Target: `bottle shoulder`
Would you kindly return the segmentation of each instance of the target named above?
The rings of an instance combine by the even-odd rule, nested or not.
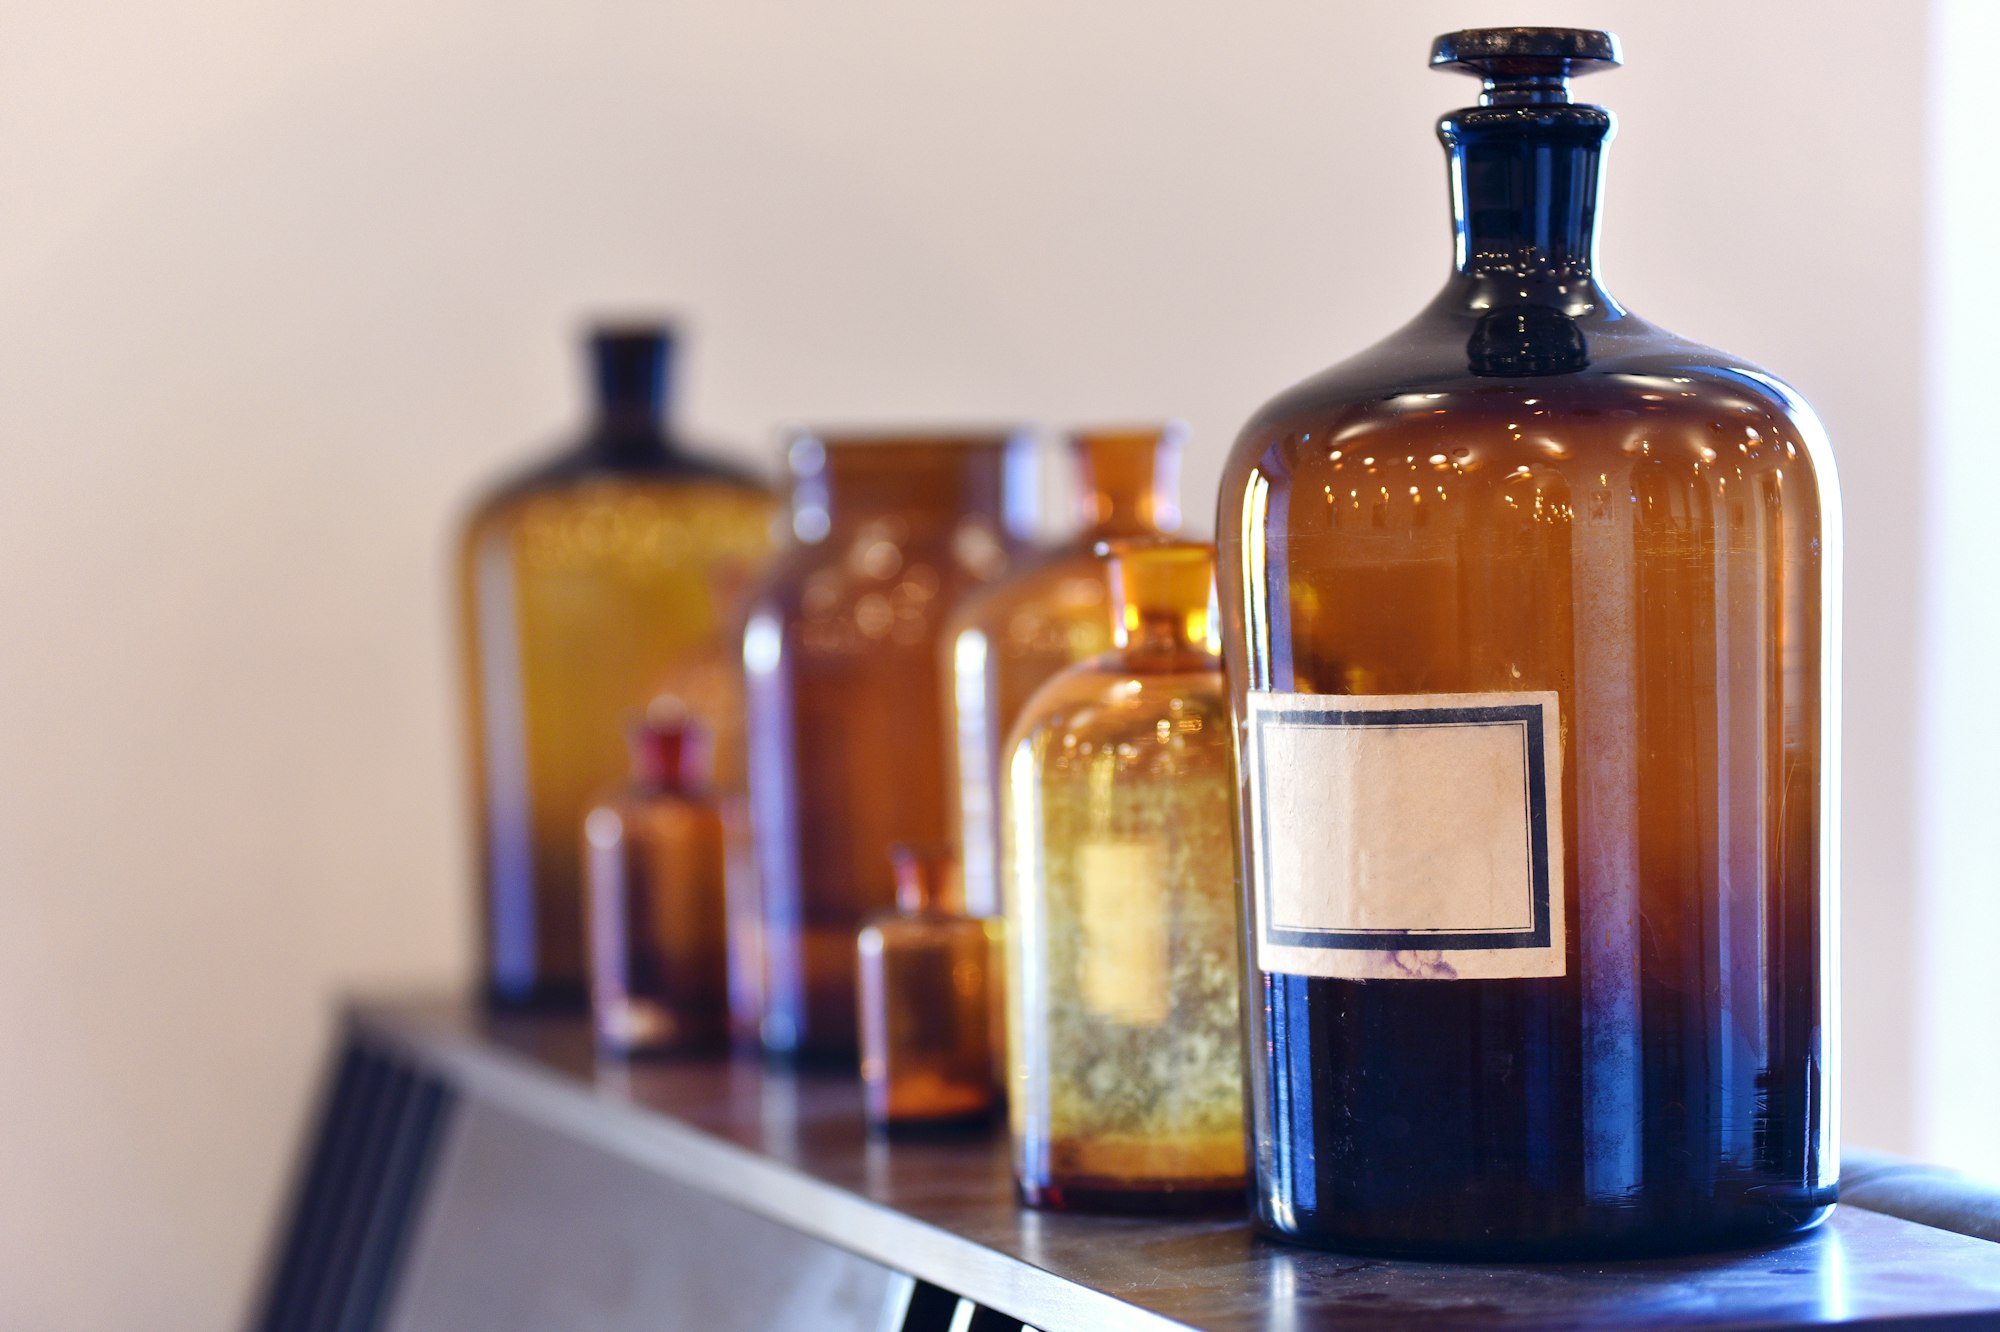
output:
[[[597,440],[588,436],[504,474],[477,494],[471,506],[472,523],[510,511],[531,500],[595,494],[618,489],[674,490],[681,489],[711,497],[731,497],[774,508],[778,500],[770,485],[753,471],[675,443],[654,448],[621,450],[600,448]]]
[[[1075,540],[1031,552],[1019,559],[1005,577],[966,596],[955,605],[947,620],[947,637],[954,641],[967,630],[991,632],[1018,614],[1042,611],[1053,617],[1084,613],[1103,613],[1108,592],[1105,561],[1093,551],[1089,542]]]
[[[1115,651],[1065,669],[1043,684],[1030,699],[1014,729],[1009,749],[1024,743],[1058,744],[1068,737],[1106,737],[1126,733],[1156,736],[1161,722],[1168,722],[1173,733],[1184,737],[1208,728],[1226,743],[1227,695],[1219,658],[1198,656],[1152,663],[1132,660]]]
[[[1429,472],[1442,467],[1461,480],[1480,472],[1498,478],[1527,469],[1603,473],[1641,467],[1782,467],[1813,479],[1821,499],[1831,501],[1832,460],[1821,424],[1802,394],[1755,364],[1666,332],[1631,315],[1577,321],[1587,363],[1558,373],[1475,373],[1467,350],[1480,322],[1474,312],[1432,308],[1396,335],[1276,396],[1243,427],[1225,469],[1218,531],[1227,546],[1239,531],[1238,509],[1253,476],[1261,478],[1269,497],[1308,486],[1333,489],[1430,481]]]

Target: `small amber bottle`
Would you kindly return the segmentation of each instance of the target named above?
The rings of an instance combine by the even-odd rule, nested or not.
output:
[[[952,878],[956,863],[948,846],[897,845],[892,851],[898,909],[872,918],[859,932],[859,1024],[867,1114],[874,1127],[896,1129],[978,1123],[989,1120],[997,1101],[991,1033],[992,961],[996,946],[990,923],[959,913]]]
[[[584,823],[587,930],[590,944],[592,1012],[600,1047],[626,1055],[718,1051],[728,1044],[729,999],[724,886],[725,844],[723,818],[711,790],[712,749],[709,731],[672,698],[661,698],[631,732],[633,782],[588,812]]]
[[[1036,693],[1009,743],[1001,841],[1007,902],[1009,1096],[1019,1189],[1031,1206],[1134,1211],[1177,1210],[1243,1204],[1245,1163],[1234,886],[1233,763],[1227,702],[1211,629],[1212,548],[1177,542],[1114,549],[1111,574],[1118,647],[1061,673]]]

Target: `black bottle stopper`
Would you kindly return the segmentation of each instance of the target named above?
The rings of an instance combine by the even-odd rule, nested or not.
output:
[[[1454,67],[1483,79],[1482,105],[1494,106],[1569,102],[1568,79],[1618,66],[1621,62],[1619,43],[1613,34],[1597,30],[1535,27],[1466,29],[1441,36],[1434,41],[1429,64],[1438,70]]]

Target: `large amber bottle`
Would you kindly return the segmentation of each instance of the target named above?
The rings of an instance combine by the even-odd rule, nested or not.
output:
[[[1445,116],[1457,263],[1441,294],[1399,334],[1276,398],[1244,428],[1226,470],[1219,515],[1226,651],[1242,755],[1251,1083],[1259,1221],[1271,1233],[1331,1247],[1423,1254],[1646,1252],[1750,1241],[1814,1225],[1835,1200],[1835,846],[1838,515],[1829,450],[1808,405],[1773,375],[1643,322],[1607,293],[1595,261],[1600,164],[1611,116],[1570,100],[1569,78],[1617,62],[1606,33],[1506,28],[1440,38],[1432,62],[1482,77],[1480,104]]]
[[[761,589],[745,632],[752,823],[762,879],[766,992],[761,1034],[767,1051],[847,1063],[856,1057],[856,935],[866,917],[892,904],[891,846],[945,841],[949,830],[941,639],[947,617],[961,597],[1002,577],[1020,550],[1034,510],[1032,438],[1006,434],[801,435],[791,443],[796,545]]]
[[[1173,425],[1082,430],[1070,436],[1078,531],[992,588],[970,597],[952,616],[944,637],[950,688],[951,781],[957,793],[956,822],[961,848],[966,909],[976,916],[1000,914],[997,808],[1002,747],[1034,690],[1061,669],[1110,649],[1114,632],[1101,547],[1107,542],[1159,537],[1179,530],[1178,482],[1185,427]]]
[[[596,415],[581,439],[550,461],[501,486],[477,506],[463,532],[458,559],[470,770],[477,819],[485,992],[492,1003],[581,1009],[587,998],[578,828],[594,796],[618,782],[625,771],[625,727],[662,688],[679,693],[723,741],[716,763],[722,786],[741,782],[742,759],[727,743],[740,732],[734,645],[741,626],[741,599],[769,556],[775,504],[768,490],[747,472],[689,454],[666,418],[672,332],[651,326],[599,330],[588,344],[596,391]]]
[[[1227,701],[1211,627],[1212,548],[1178,542],[1117,548],[1112,565],[1117,649],[1055,676],[1034,696],[1009,742],[1002,814],[1007,903],[1009,1099],[1018,1184],[1025,1200],[1035,1206],[1140,1211],[1242,1205],[1245,1161],[1234,882],[1234,780]]]

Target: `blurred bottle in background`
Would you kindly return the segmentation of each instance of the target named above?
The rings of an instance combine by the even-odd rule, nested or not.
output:
[[[1178,481],[1186,428],[1173,422],[1166,425],[1077,431],[1070,437],[1078,531],[995,586],[968,598],[950,619],[945,637],[946,669],[951,681],[949,737],[966,910],[975,915],[999,915],[999,837],[997,823],[1001,755],[1006,737],[1037,687],[1062,668],[1109,650],[1114,635],[1101,543],[1161,537],[1179,530]]]
[[[630,731],[632,781],[592,809],[584,820],[587,928],[589,932],[591,1003],[599,1047],[617,1053],[720,1052],[728,1044],[728,1011],[724,822],[711,790],[711,736],[676,697],[661,696]]]
[[[858,937],[861,1064],[868,1117],[877,1128],[900,1129],[977,1123],[989,1120],[997,1103],[991,1017],[997,925],[954,910],[956,858],[948,845],[898,846],[892,851],[897,909],[872,917]]]
[[[798,436],[790,446],[796,544],[763,587],[745,631],[752,813],[764,898],[766,986],[762,1041],[774,1053],[846,1062],[856,1058],[856,934],[867,917],[893,902],[887,857],[892,844],[947,841],[953,796],[946,773],[941,641],[947,616],[964,595],[1001,578],[1020,553],[1034,513],[1034,461],[1030,436],[1005,431],[961,434]]]
[[[592,798],[622,777],[624,724],[668,683],[719,735],[718,768],[726,781],[742,771],[733,645],[741,623],[739,597],[769,557],[775,503],[769,490],[748,472],[689,454],[669,421],[673,330],[656,324],[596,329],[588,341],[596,393],[595,416],[579,439],[553,459],[498,487],[475,508],[461,535],[459,570],[470,779],[475,801],[481,886],[484,989],[490,1003],[580,1010],[587,998],[581,881],[575,832]]]

